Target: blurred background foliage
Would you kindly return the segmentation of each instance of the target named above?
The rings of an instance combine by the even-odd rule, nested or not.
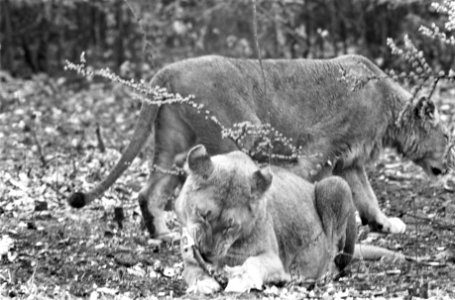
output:
[[[14,76],[27,78],[37,73],[46,73],[52,76],[59,76],[63,71],[63,60],[78,61],[81,54],[85,50],[88,64],[97,67],[109,67],[123,76],[146,79],[158,68],[169,62],[189,57],[206,54],[219,54],[237,57],[255,57],[252,30],[252,0],[44,0],[0,0],[1,6],[0,24],[1,68]],[[455,58],[455,49],[421,35],[417,30],[421,25],[444,24],[444,16],[430,10],[431,0],[257,0],[259,41],[264,58],[310,58],[331,57],[348,53],[355,53],[367,56],[383,68],[391,68],[400,63],[399,58],[391,56],[385,40],[390,37],[398,41],[407,33],[418,48],[423,51],[435,70],[446,70],[453,66]]]

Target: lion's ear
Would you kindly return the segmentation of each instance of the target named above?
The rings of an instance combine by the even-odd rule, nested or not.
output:
[[[252,182],[252,194],[256,195],[260,195],[264,193],[270,186],[272,182],[273,176],[270,167],[268,167],[258,170],[253,173]]]
[[[206,179],[210,176],[213,171],[214,167],[210,157],[207,152],[205,147],[202,145],[197,145],[191,149],[188,153],[187,157],[187,161],[188,167],[191,172],[201,176]]]
[[[421,97],[417,102],[414,107],[414,112],[416,116],[422,119],[431,119],[431,120],[435,119],[435,106],[433,102],[429,99],[426,97]]]

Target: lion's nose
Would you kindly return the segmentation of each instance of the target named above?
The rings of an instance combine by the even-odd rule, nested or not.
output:
[[[433,175],[437,176],[442,174],[443,172],[441,169],[433,167],[431,167],[431,172],[432,170]]]

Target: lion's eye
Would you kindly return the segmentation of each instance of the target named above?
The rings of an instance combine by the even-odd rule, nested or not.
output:
[[[237,222],[236,223],[234,218],[229,218],[227,223],[226,224],[226,229],[229,231],[236,230],[238,227],[239,226]]]
[[[209,215],[210,215],[210,211],[205,211],[200,209],[196,209],[196,214],[198,218],[204,221],[206,221]]]

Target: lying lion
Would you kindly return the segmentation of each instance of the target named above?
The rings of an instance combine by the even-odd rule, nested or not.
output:
[[[169,65],[158,72],[152,80],[151,85],[165,87],[169,92],[184,95],[194,94],[196,104],[212,112],[223,126],[229,128],[237,123],[247,121],[255,125],[269,123],[277,130],[293,140],[296,148],[307,154],[320,153],[316,158],[308,159],[302,156],[298,163],[290,166],[296,174],[312,181],[324,175],[339,175],[347,181],[353,193],[353,201],[364,223],[376,230],[395,233],[405,231],[405,225],[400,219],[388,217],[381,211],[365,171],[365,166],[375,160],[383,147],[391,147],[423,168],[428,175],[435,176],[446,173],[448,168],[447,158],[451,143],[448,132],[439,120],[435,105],[426,98],[410,103],[412,95],[401,87],[365,57],[351,55],[327,60],[264,60],[265,85],[258,61],[214,56],[208,56],[185,60]],[[162,237],[169,233],[162,211],[181,180],[177,175],[162,170],[172,168],[175,158],[198,144],[204,144],[211,155],[226,153],[239,148],[231,139],[223,139],[219,125],[208,120],[189,105],[164,105],[158,106],[144,101],[132,140],[116,166],[102,182],[86,193],[75,192],[68,200],[73,207],[82,207],[105,192],[130,164],[140,151],[150,134],[154,131],[155,147],[152,172],[146,185],[139,194],[139,202],[146,226],[153,236]]]
[[[229,267],[230,278],[225,291],[243,292],[254,288],[259,290],[264,283],[289,280],[291,273],[309,279],[318,279],[337,270],[342,270],[350,261],[353,254],[356,236],[355,211],[349,186],[342,178],[334,176],[325,178],[314,185],[283,169],[276,167],[259,168],[248,155],[240,151],[209,157],[204,146],[200,145],[192,149],[188,154],[186,167],[188,175],[175,204],[177,214],[185,232],[182,242],[182,253],[185,265],[184,278],[189,286],[189,291],[208,294],[220,290],[218,282],[208,275],[195,258],[191,246],[196,247],[204,260],[218,268]]]

